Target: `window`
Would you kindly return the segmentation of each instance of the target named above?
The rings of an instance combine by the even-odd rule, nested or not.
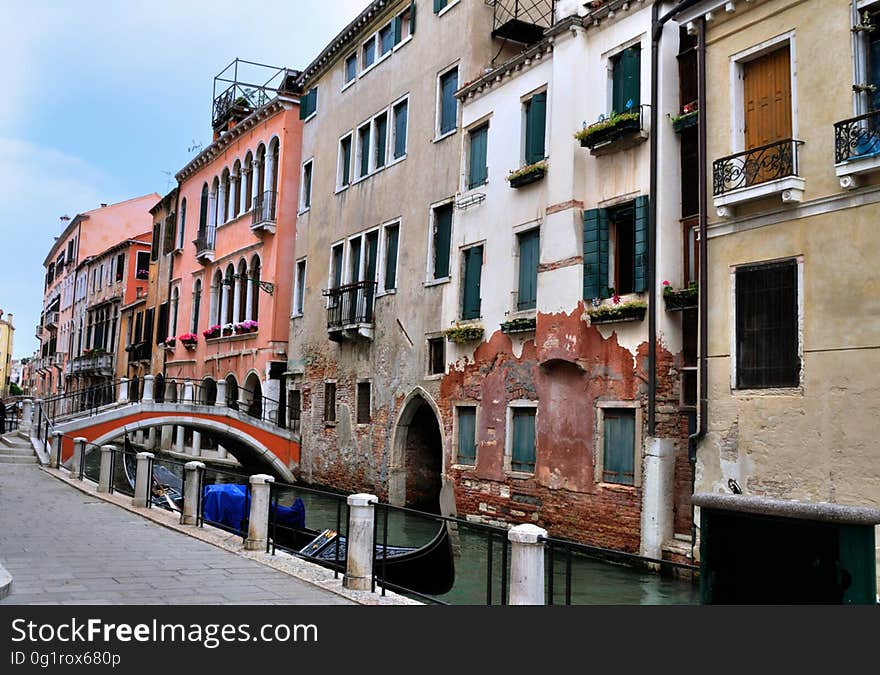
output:
[[[373,35],[363,46],[363,69],[365,70],[369,68],[375,63],[376,57],[376,39]]]
[[[636,417],[634,409],[622,409],[606,408],[601,410],[603,422],[603,441],[602,482],[626,485],[635,485],[635,421]]]
[[[385,236],[384,240],[385,244],[384,257],[384,291],[390,291],[396,289],[397,258],[398,256],[399,222],[385,227]]]
[[[330,280],[330,288],[339,288],[342,284],[344,245],[341,243],[334,246],[331,251]],[[330,297],[330,302],[334,303],[338,301],[338,296],[334,295]]]
[[[394,30],[394,42],[396,46],[404,40],[415,33],[416,1],[412,0],[409,7],[395,17],[393,22]]]
[[[390,53],[395,43],[394,42],[395,35],[392,23],[389,23],[379,31],[378,35],[380,50],[380,55],[383,56]]]
[[[535,468],[536,444],[535,428],[536,407],[518,407],[511,407],[509,419],[511,424],[510,440],[510,467],[511,471],[533,473]]]
[[[456,463],[460,465],[475,465],[476,461],[476,408],[471,406],[460,406],[456,408],[457,418],[457,450]]]
[[[208,208],[209,198],[209,190],[206,182],[203,186],[201,193],[199,223],[199,230],[198,234],[202,236],[206,233],[207,229]]]
[[[635,45],[622,51],[611,59],[612,77],[612,112],[620,113],[637,109],[640,104],[640,55],[641,49],[640,45]]]
[[[519,262],[518,269],[518,282],[517,311],[536,309],[537,279],[540,253],[539,240],[539,231],[537,229],[518,235]]]
[[[159,305],[158,311],[157,324],[155,339],[155,344],[162,344],[168,336],[169,322],[169,305],[167,302]]]
[[[459,0],[433,0],[433,10],[435,14],[439,14],[442,11],[447,7],[454,4]]]
[[[352,54],[345,60],[345,83],[347,84],[355,80],[357,75],[357,54]]]
[[[352,152],[352,136],[349,134],[340,140],[337,181],[339,189],[346,187],[350,184]]]
[[[304,297],[306,274],[306,260],[304,259],[296,262],[296,271],[295,282],[296,286],[294,298],[294,315],[303,315]]]
[[[310,160],[303,164],[302,176],[301,197],[300,211],[305,211],[310,208],[311,200],[312,180],[314,160]]]
[[[157,261],[159,256],[159,252],[161,231],[159,223],[154,223],[152,233],[152,239],[150,255],[151,261]]]
[[[314,87],[300,98],[300,119],[305,120],[314,114],[317,109],[317,104],[318,88]]]
[[[469,132],[468,187],[469,190],[486,183],[488,179],[487,156],[487,145],[489,125],[485,124]]]
[[[438,107],[438,136],[442,136],[453,132],[457,126],[457,117],[458,109],[455,93],[458,88],[458,68],[456,67],[444,73],[439,78]]]
[[[483,246],[474,246],[464,251],[464,285],[462,293],[462,320],[479,319],[481,312],[481,300],[480,293],[481,275],[483,260]]]
[[[545,91],[532,96],[524,105],[525,125],[524,147],[525,151],[525,164],[529,165],[544,160],[546,153],[545,149],[546,121],[546,103],[547,95]]]
[[[71,239],[67,245],[67,253],[66,257],[68,261],[73,262],[74,260],[74,255],[75,239]]]
[[[174,250],[176,237],[175,225],[176,221],[173,213],[165,218],[165,229],[162,252],[167,255],[169,253]]]
[[[798,332],[798,262],[794,259],[772,263],[739,267],[735,272],[736,360],[736,388],[746,389],[780,387],[795,387],[799,385],[801,365]]]
[[[393,158],[396,160],[405,156],[407,149],[407,131],[408,109],[408,100],[403,100],[393,106],[393,110],[392,114],[393,118]]]
[[[201,300],[202,284],[201,279],[196,279],[193,286],[192,312],[191,321],[190,332],[197,334],[199,323],[200,304]]]
[[[137,251],[136,274],[136,279],[141,280],[146,280],[149,276],[149,261],[150,253],[147,251]]]
[[[370,142],[371,134],[370,125],[368,124],[358,129],[358,145],[357,150],[358,178],[366,177],[370,171]]]
[[[115,282],[122,282],[124,277],[125,263],[125,253],[119,253],[116,260],[115,271]]]
[[[177,247],[182,249],[184,244],[185,230],[186,215],[187,201],[184,197],[181,202],[180,222],[177,243]]]
[[[336,423],[336,382],[325,382],[324,389],[324,402],[323,421],[326,423]]]
[[[299,432],[301,425],[301,391],[298,389],[293,389],[288,391],[289,402],[288,406],[289,410],[290,429],[295,432]]]
[[[445,347],[445,337],[428,338],[428,375],[441,375],[445,373],[446,366]]]
[[[357,385],[356,420],[357,424],[368,424],[371,420],[371,386],[370,382],[358,382]]]
[[[433,280],[449,278],[449,263],[453,209],[453,203],[448,203],[433,209],[433,234],[432,241],[433,263]]]
[[[583,251],[584,279],[584,299],[605,298],[614,294],[639,293],[647,291],[647,241],[648,197],[640,196],[630,203],[613,209],[593,209],[584,211]]]
[[[385,166],[387,153],[388,119],[387,112],[383,112],[373,120],[374,132],[374,147],[373,160],[375,168],[378,169]]]

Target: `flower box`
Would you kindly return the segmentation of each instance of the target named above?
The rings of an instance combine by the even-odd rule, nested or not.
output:
[[[203,331],[203,335],[206,340],[216,338],[221,336],[221,326],[217,325],[214,325]]]
[[[694,126],[699,122],[699,110],[693,110],[674,117],[671,120],[673,126],[673,130],[677,133],[679,133],[684,129]]]
[[[536,330],[536,318],[518,318],[501,323],[500,327],[502,332],[507,334],[511,334],[528,332],[532,332]]]
[[[698,289],[695,283],[691,283],[687,288],[675,289],[670,286],[668,281],[664,281],[663,286],[663,295],[666,311],[678,311],[686,309],[697,308],[698,304]]]
[[[169,350],[174,350],[176,346],[176,339],[174,338],[168,338],[164,343],[164,347]]]
[[[234,328],[235,334],[255,333],[258,329],[258,322],[253,320],[247,320],[240,323],[235,323]]]
[[[527,166],[512,172],[508,175],[507,179],[511,188],[519,188],[543,179],[546,174],[548,164],[544,160]]]
[[[447,340],[451,342],[460,344],[482,339],[484,332],[483,326],[477,325],[465,325],[461,326],[457,325],[446,330],[444,334]]]
[[[647,303],[636,301],[626,303],[607,305],[601,305],[590,310],[589,313],[591,324],[596,324],[629,321],[639,321],[643,320],[647,309]]]
[[[575,134],[575,138],[580,142],[581,146],[594,150],[604,146],[613,145],[618,141],[632,136],[641,132],[641,112],[627,112],[625,113],[612,113],[609,118],[602,118],[592,125],[586,126]]]

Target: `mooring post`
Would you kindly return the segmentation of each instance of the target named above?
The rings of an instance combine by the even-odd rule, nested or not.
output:
[[[133,499],[133,506],[142,508],[146,506],[150,498],[152,478],[150,468],[151,463],[154,458],[154,454],[147,452],[141,452],[137,454],[137,464],[135,486],[135,491]]]
[[[184,525],[198,525],[198,508],[200,495],[203,489],[200,483],[201,473],[205,468],[205,464],[198,461],[191,461],[184,464],[185,473],[184,496],[183,514],[181,523]]]
[[[125,377],[121,377],[119,384],[119,390],[118,403],[128,403],[129,399],[129,380]]]
[[[42,421],[42,399],[37,398],[33,400],[31,432],[31,437],[39,439],[40,435],[40,429]]]
[[[511,560],[509,602],[512,605],[543,605],[545,601],[544,590],[544,545],[543,540],[548,535],[546,530],[531,524],[514,526],[508,532],[508,539],[511,544]]]
[[[73,442],[74,446],[73,455],[71,463],[71,478],[78,480],[80,479],[81,468],[85,459],[85,449],[87,441],[86,437],[76,437]]]
[[[192,430],[192,436],[191,455],[196,457],[200,456],[201,450],[201,433],[196,430]]]
[[[141,399],[142,403],[154,403],[154,376],[149,374],[144,376],[143,393]]]
[[[23,433],[28,433],[32,430],[33,410],[33,399],[24,399],[22,407],[22,414],[19,427],[19,431]]]
[[[353,590],[370,591],[372,587],[374,548],[373,538],[375,511],[374,504],[378,501],[376,495],[366,494],[355,494],[349,496],[347,500],[350,510],[348,530],[346,570],[343,583],[344,587]]]
[[[226,381],[223,379],[221,379],[216,382],[216,392],[215,407],[222,408],[226,408]]]
[[[101,450],[99,477],[97,492],[102,493],[109,493],[112,479],[111,470],[113,463],[113,453],[116,448],[112,445],[102,445]]]
[[[245,550],[265,550],[267,545],[269,521],[270,484],[274,482],[274,477],[264,474],[250,475],[250,504],[248,534],[245,544]]]
[[[51,431],[51,438],[49,462],[49,467],[54,468],[60,465],[62,434],[60,431]],[[77,466],[76,471],[78,475],[79,470]],[[73,467],[71,467],[71,471],[73,471]]]

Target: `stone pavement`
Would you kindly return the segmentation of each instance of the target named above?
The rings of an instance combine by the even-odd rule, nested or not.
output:
[[[353,604],[350,600],[247,558],[161,526],[138,515],[80,491],[45,473],[36,465],[12,464],[0,466],[0,562],[13,576],[11,592],[1,604],[299,604],[304,605]]]

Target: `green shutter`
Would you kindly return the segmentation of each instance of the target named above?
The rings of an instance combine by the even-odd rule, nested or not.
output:
[[[449,265],[452,219],[452,205],[450,204],[435,209],[434,238],[434,278],[439,279],[444,278],[449,276]]]
[[[299,120],[304,120],[308,115],[308,104],[310,93],[311,92],[301,95],[300,99],[299,116]]]
[[[648,256],[648,223],[649,217],[647,196],[638,196],[635,201],[634,251],[634,279],[633,290],[638,293],[645,292],[648,286],[649,265]]]
[[[841,525],[838,530],[840,575],[847,573],[850,583],[844,591],[842,600],[843,604],[875,604],[877,595],[874,528],[869,525]]]
[[[402,40],[402,20],[400,15],[394,17],[393,22],[394,43],[395,45],[399,44]]]
[[[340,288],[342,281],[342,273],[343,251],[341,246],[338,246],[333,249],[333,268],[334,266],[333,275],[333,288]]]
[[[458,447],[457,464],[475,465],[476,456],[475,431],[475,426],[476,416],[474,408],[458,408]]]
[[[447,4],[447,0],[434,0],[433,5],[433,10],[435,14],[439,13]]]
[[[536,305],[537,275],[539,260],[539,231],[535,230],[524,234],[519,237],[519,277],[517,310],[535,309]]]
[[[465,269],[463,298],[462,319],[466,320],[480,318],[481,302],[480,293],[483,252],[483,246],[475,246],[465,251]]]
[[[352,137],[350,136],[343,140],[343,156],[342,179],[342,185],[345,186],[350,184],[351,159],[352,157]]]
[[[542,160],[545,156],[546,97],[546,91],[533,96],[529,104],[526,117],[526,164],[532,164]]]
[[[632,102],[631,110],[637,110],[640,104],[640,55],[641,51],[639,46],[634,46],[624,51],[622,59],[624,63],[624,86],[623,101],[625,110],[628,102]]]
[[[604,444],[603,481],[608,482],[629,485],[634,485],[634,445],[635,417],[633,411],[621,411],[605,410],[604,415]]]
[[[406,152],[407,118],[408,114],[408,103],[404,102],[397,106],[394,110],[395,139],[394,140],[394,157],[397,159],[404,156]]]
[[[376,166],[377,168],[385,166],[386,161],[387,139],[387,132],[388,124],[387,115],[383,115],[378,118],[376,124],[377,130],[376,153]]]
[[[385,290],[391,290],[396,288],[396,274],[398,247],[399,226],[390,227],[386,230],[387,236],[385,270]]]
[[[455,92],[458,88],[458,70],[456,69],[445,74],[441,78],[441,119],[440,132],[445,133],[449,132],[456,128],[457,122],[457,101],[455,97]]]
[[[513,440],[511,469],[515,471],[533,472],[535,467],[535,410],[530,408],[515,409],[512,416],[513,420],[512,440]]]
[[[414,35],[416,31],[416,1],[412,0],[410,7],[410,34]]]
[[[587,300],[606,297],[608,286],[608,218],[606,209],[593,209],[584,211],[583,255],[584,274],[583,287],[583,298]]]
[[[486,183],[488,177],[487,162],[487,148],[488,126],[484,126],[471,132],[470,138],[469,176],[468,185],[469,189]]]
[[[370,130],[368,126],[366,129],[359,130],[359,140],[361,156],[360,157],[360,168],[359,177],[366,176],[369,172],[370,139]]]

